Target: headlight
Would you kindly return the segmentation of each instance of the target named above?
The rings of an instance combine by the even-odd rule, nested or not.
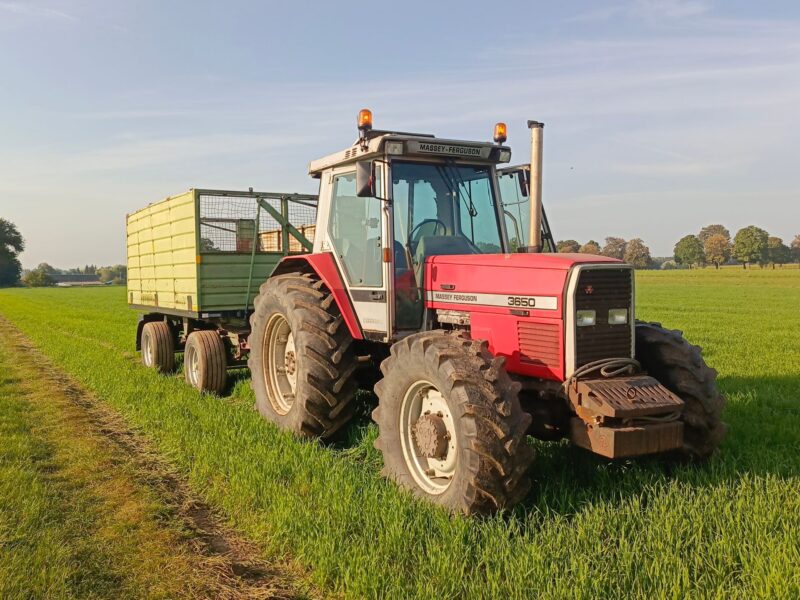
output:
[[[576,322],[577,326],[591,326],[595,325],[596,321],[596,314],[595,310],[577,310],[576,313]]]
[[[608,315],[608,324],[613,325],[626,324],[628,321],[628,308],[620,308],[618,309],[610,309]]]

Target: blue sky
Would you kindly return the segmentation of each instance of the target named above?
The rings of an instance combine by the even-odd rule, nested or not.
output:
[[[351,144],[355,136],[355,114],[364,105],[374,110],[376,127],[429,132],[443,137],[489,139],[494,121],[506,120],[515,162],[528,162],[527,118],[545,121],[544,199],[557,238],[642,237],[656,255],[669,255],[676,239],[711,222],[722,222],[733,231],[752,222],[789,241],[800,232],[800,7],[797,3],[689,0],[597,2],[268,2],[0,0],[0,215],[17,223],[28,243],[22,261],[27,268],[44,261],[59,266],[124,262],[124,216],[145,204],[192,187],[314,192],[316,182],[306,175],[308,161]]]

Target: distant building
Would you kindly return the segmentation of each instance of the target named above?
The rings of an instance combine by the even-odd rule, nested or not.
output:
[[[92,286],[105,285],[99,279],[97,274],[83,274],[69,273],[67,274],[51,274],[56,286],[61,287]]]

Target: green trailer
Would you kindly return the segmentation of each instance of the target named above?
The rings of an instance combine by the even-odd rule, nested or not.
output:
[[[165,198],[127,216],[128,305],[141,312],[135,345],[142,350],[144,363],[166,372],[174,367],[174,353],[184,350],[188,359],[200,360],[196,367],[202,371],[203,362],[223,361],[226,368],[241,365],[249,331],[248,318],[259,287],[270,275],[284,256],[312,251],[318,196],[247,191],[191,189],[184,193]],[[214,379],[205,389],[223,388],[225,376],[212,367]],[[204,373],[188,368],[187,380],[201,388]],[[193,332],[208,332],[193,337],[205,344],[198,353],[186,345]]]

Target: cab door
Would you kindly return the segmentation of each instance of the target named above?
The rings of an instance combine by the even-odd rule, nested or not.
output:
[[[521,165],[498,170],[498,181],[511,251],[515,251],[520,247],[528,246],[530,212],[531,206],[528,193],[529,187],[530,165]],[[542,207],[542,252],[555,252],[555,244],[544,207]]]
[[[327,200],[327,210],[325,214],[324,231],[320,245],[315,251],[329,251],[333,253],[366,339],[388,341],[389,336],[388,269],[389,263],[383,261],[384,248],[388,246],[387,230],[388,226],[382,199],[374,198],[361,198],[356,196],[356,174],[354,165],[331,170],[323,175],[321,196]],[[385,178],[380,165],[376,165],[376,188],[381,196]]]

